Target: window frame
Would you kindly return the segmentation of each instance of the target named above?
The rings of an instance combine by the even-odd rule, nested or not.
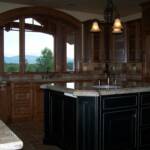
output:
[[[1,14],[0,15],[0,49],[1,47],[0,54],[0,74],[8,74],[4,72],[4,43],[3,34],[2,28],[8,25],[17,27],[18,26],[16,22],[12,22],[18,19],[19,18],[23,21],[20,21],[19,26],[20,27],[22,31],[24,30],[24,23],[23,19],[26,18],[32,18],[34,19],[43,25],[45,26],[41,29],[41,26],[39,26],[33,25],[27,24],[29,25],[25,25],[25,27],[32,29],[33,27],[34,26],[34,29],[38,31],[47,33],[53,35],[55,39],[54,48],[54,72],[67,72],[66,69],[66,64],[67,62],[64,63],[65,57],[65,47],[64,45],[65,41],[63,41],[65,35],[64,34],[68,34],[64,32],[62,36],[62,33],[61,33],[64,28],[66,29],[64,31],[69,28],[75,32],[75,69],[74,73],[80,71],[81,66],[78,65],[81,60],[82,53],[81,48],[81,39],[82,33],[81,35],[82,24],[80,21],[73,17],[62,12],[53,9],[42,7],[25,7],[21,8],[17,8],[13,10],[8,11]],[[26,33],[22,32],[20,34],[20,70],[19,74],[34,74],[32,73],[25,72],[25,51],[24,34]]]

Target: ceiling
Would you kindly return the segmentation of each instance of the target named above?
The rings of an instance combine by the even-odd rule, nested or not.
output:
[[[48,6],[52,8],[56,8],[69,10],[73,10],[87,12],[92,13],[103,14],[104,9],[106,5],[106,0],[0,0],[2,2],[7,2],[21,4],[37,5]],[[120,16],[126,16],[130,15],[135,14],[141,11],[140,3],[144,2],[149,0],[113,0],[113,2],[119,10]]]

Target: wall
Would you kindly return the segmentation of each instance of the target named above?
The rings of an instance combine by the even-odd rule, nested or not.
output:
[[[91,19],[98,19],[102,21],[104,20],[102,15],[100,14],[89,13],[85,12],[75,11],[71,11],[63,9],[57,9],[59,10],[69,14],[75,17],[81,21],[85,21]],[[13,9],[21,7],[29,6],[30,5],[26,5],[18,4],[10,3],[0,2],[0,13],[7,11],[11,9]],[[127,21],[128,21],[140,18],[142,17],[142,14],[140,13],[136,14],[134,14],[129,16],[123,17],[122,16],[122,20],[126,22]]]
[[[24,5],[11,3],[0,2],[0,13],[7,11],[11,9],[13,9],[26,6],[28,5]]]
[[[76,11],[70,11],[66,10],[58,9],[59,10],[69,14],[75,17],[81,21],[85,21],[86,20],[95,18],[98,19],[103,20],[103,17],[101,15],[89,13]],[[29,6],[30,5],[26,5],[18,4],[10,3],[0,2],[0,13],[7,11],[11,9],[13,9],[21,7]]]

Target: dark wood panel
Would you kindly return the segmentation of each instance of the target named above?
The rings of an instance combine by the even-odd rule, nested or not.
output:
[[[98,128],[98,121],[99,117],[98,112],[98,97],[80,97],[78,98],[77,107],[77,125],[78,123],[77,130],[78,135],[77,138],[77,149],[80,150],[89,150],[93,149],[94,150],[98,150],[98,137],[99,133]]]
[[[137,124],[136,126],[137,119],[136,114],[137,116],[137,111],[135,110],[129,110],[125,111],[121,111],[108,113],[104,113],[103,118],[104,123],[103,126],[103,150],[132,150],[136,149],[137,145],[136,144],[136,140]]]

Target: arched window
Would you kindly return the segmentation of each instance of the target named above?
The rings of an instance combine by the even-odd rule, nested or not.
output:
[[[24,69],[25,67],[25,72],[53,72],[54,70],[54,35],[42,32],[43,25],[34,19],[32,18],[20,18],[22,19],[14,20],[11,25],[9,24],[4,27],[4,71],[7,72],[19,72],[19,67],[20,65],[19,60],[20,56],[19,47],[19,38],[21,35],[20,33],[22,33],[22,39],[24,44],[24,51],[22,50],[24,53],[25,60],[25,64]],[[22,26],[21,29],[19,25],[22,20]]]
[[[58,72],[75,71],[79,70],[76,60],[80,60],[81,52],[81,47],[80,43],[81,39],[81,23],[74,18],[61,12],[47,8],[41,7],[26,7],[24,8],[20,8],[3,13],[0,16],[0,24],[1,30],[0,34],[2,41],[0,41],[3,57],[1,55],[0,59],[2,59],[0,66],[2,67],[1,72],[9,73],[10,72],[27,73],[36,72],[34,73],[51,72]]]

